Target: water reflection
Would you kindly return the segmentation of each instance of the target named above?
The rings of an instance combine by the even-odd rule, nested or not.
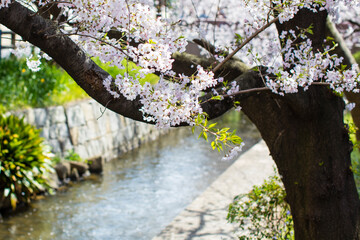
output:
[[[226,169],[232,163],[221,161],[221,155],[214,151],[209,151],[210,145],[204,141],[200,141],[192,135],[190,129],[177,129],[157,141],[143,145],[140,149],[125,154],[117,159],[106,164],[103,175],[75,185],[66,192],[35,202],[30,210],[5,219],[0,225],[0,233],[3,239],[15,240],[26,239],[87,239],[110,239],[129,240],[150,239],[160,231],[187,205]],[[259,137],[258,133],[246,118],[239,119],[238,115],[227,115],[236,127],[240,123],[239,131],[246,141],[246,147],[250,147]]]

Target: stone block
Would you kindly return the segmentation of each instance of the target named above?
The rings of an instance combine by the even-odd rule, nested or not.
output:
[[[121,129],[122,128],[125,127],[126,123],[125,121],[125,117],[121,116],[123,115],[118,115],[119,120],[120,124]]]
[[[70,163],[69,163],[65,161],[63,162],[59,162],[61,163],[56,164],[55,169],[56,173],[57,173],[59,180],[63,181],[70,176],[71,170],[71,168]]]
[[[40,137],[47,139],[50,139],[49,127],[43,127],[42,129],[41,127]]]
[[[112,133],[112,144],[114,148],[118,148],[119,147],[127,141],[123,132],[124,131],[119,131],[115,133]]]
[[[71,142],[74,144],[72,145],[77,145],[79,144],[78,139],[79,132],[78,127],[72,127],[74,128],[70,128],[69,130]]]
[[[84,115],[86,122],[92,121],[96,119],[95,116],[91,102],[87,101],[80,103],[80,107],[81,107],[84,114]]]
[[[110,131],[113,132],[117,131],[120,127],[120,123],[119,119],[115,113],[110,113],[108,117],[109,117],[109,121]]]
[[[105,135],[110,132],[110,128],[109,124],[108,117],[107,115],[105,115],[101,116],[101,117],[97,119],[97,123],[100,134],[101,135]]]
[[[135,131],[134,124],[130,124],[132,125],[128,125],[126,129],[123,130],[123,133],[125,137],[125,139],[129,141],[130,140],[134,137],[135,133]]]
[[[56,125],[57,127],[57,132],[58,138],[62,140],[69,139],[69,130],[67,124],[63,123],[61,123]]]
[[[66,122],[66,118],[65,111],[63,106],[55,106],[53,107],[49,107],[48,110],[48,115],[50,120],[50,124],[52,125],[60,123],[64,123]]]
[[[51,152],[56,153],[60,153],[61,155],[61,147],[59,141],[56,139],[51,139],[47,141],[49,142],[48,143],[51,148]]]
[[[49,135],[50,139],[56,139],[63,140],[69,138],[69,133],[67,125],[64,123],[61,124],[51,125],[49,129]]]
[[[71,170],[72,172],[75,168],[81,177],[89,168],[89,167],[86,163],[73,161],[68,161],[69,165],[70,163]]]
[[[74,151],[83,159],[87,159],[91,157],[93,157],[89,155],[87,150],[85,146],[83,145],[76,145],[78,146],[74,146]]]
[[[77,140],[78,144],[83,144],[88,141],[94,138],[93,130],[90,129],[86,126],[82,126],[77,128],[78,132],[78,136]]]
[[[52,139],[57,139],[58,135],[57,126],[55,125],[53,125],[49,127],[49,138]]]
[[[61,146],[63,154],[64,153],[65,153],[73,149],[74,147],[69,138],[65,139],[64,140],[62,143],[62,146]]]
[[[89,152],[89,157],[96,157],[100,156],[105,152],[104,145],[98,138],[97,140],[93,140],[86,143],[86,146],[85,144],[88,154]]]
[[[35,121],[34,125],[38,128],[44,127],[45,126],[49,126],[49,122],[48,117],[46,110],[47,109],[41,108],[37,108],[35,109],[34,110]]]
[[[96,121],[97,120],[90,120],[92,121],[87,121],[87,125],[86,128],[88,132],[87,135],[88,133],[88,139],[95,139],[101,137],[101,133],[99,129],[99,127]]]
[[[100,139],[100,140],[103,144],[105,153],[113,149],[114,148],[113,146],[113,142],[112,135],[110,134],[105,135],[107,136],[102,136]]]
[[[75,127],[81,126],[85,125],[85,117],[81,107],[79,106],[81,105],[71,105],[73,106],[68,106],[66,109],[66,115],[68,124],[70,128]]]
[[[73,181],[79,181],[80,179],[80,174],[79,174],[77,169],[75,168],[73,169],[72,170],[70,175],[70,179]]]
[[[96,157],[94,158],[88,159],[89,171],[92,173],[101,173],[103,171],[104,159],[101,155],[100,157]]]
[[[24,115],[23,116],[25,121],[30,124],[33,125],[35,125],[35,119],[34,110],[32,109],[27,109],[24,111]]]

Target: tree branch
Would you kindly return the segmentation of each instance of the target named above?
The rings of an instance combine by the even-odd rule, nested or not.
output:
[[[13,2],[9,7],[0,9],[0,23],[4,25],[21,36],[27,41],[38,47],[54,59],[77,83],[82,88],[94,99],[107,108],[126,117],[139,121],[144,121],[142,114],[139,110],[142,106],[138,98],[133,101],[129,101],[122,96],[116,99],[106,90],[103,84],[103,80],[110,76],[92,61],[81,48],[68,37],[62,34],[57,26],[51,20],[43,18],[17,2]],[[241,89],[245,89],[259,87],[253,80],[254,76],[252,71],[249,71],[247,66],[239,60],[232,59],[221,66],[215,77],[223,77],[228,80],[232,80],[241,76]],[[196,67],[192,66],[200,65],[206,68],[212,65],[213,60],[186,53],[177,53],[172,56],[175,60],[173,64],[173,70],[177,73],[182,73],[190,76],[195,73]],[[202,105],[204,111],[208,113],[210,119],[220,116],[228,110],[233,107],[232,100],[229,98],[223,101],[210,101]],[[209,98],[211,95],[205,95]]]

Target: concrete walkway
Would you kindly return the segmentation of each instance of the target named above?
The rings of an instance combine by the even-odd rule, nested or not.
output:
[[[274,173],[273,169],[274,163],[272,159],[269,155],[268,149],[264,141],[261,141],[237,159],[228,169],[185,209],[157,236],[152,239],[155,240],[204,240],[237,239],[234,233],[238,227],[227,222],[226,218],[227,214],[228,206],[236,195],[249,192],[252,186],[262,184],[266,178]]]

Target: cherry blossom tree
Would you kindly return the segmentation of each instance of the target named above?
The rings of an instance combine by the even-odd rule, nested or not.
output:
[[[359,70],[348,50],[356,41],[359,6],[355,1],[320,0],[316,1],[304,0],[281,1],[249,0],[238,1],[224,0],[197,1],[193,0],[171,1],[119,0],[21,1],[0,0],[0,23],[22,36],[23,40],[36,46],[42,51],[28,56],[28,66],[36,71],[40,66],[39,59],[51,57],[70,74],[73,78],[90,96],[109,109],[127,117],[162,127],[187,126],[199,127],[204,138],[213,134],[212,147],[220,150],[226,147],[230,151],[225,158],[231,157],[241,149],[243,142],[236,134],[225,129],[217,129],[215,124],[208,125],[207,121],[220,116],[232,108],[241,109],[257,127],[266,143],[282,177],[294,220],[295,234],[296,239],[359,239],[360,206],[350,162],[351,144],[343,120],[344,101],[342,97],[344,93],[350,102],[359,102]],[[90,57],[97,57],[102,61],[127,70],[125,75],[111,76],[92,61]],[[187,39],[191,39],[203,49],[201,56],[185,53]],[[153,84],[142,80],[146,74],[158,74],[157,83]],[[128,62],[135,62],[142,70],[133,70]],[[27,47],[20,44],[18,49],[26,51]]]

